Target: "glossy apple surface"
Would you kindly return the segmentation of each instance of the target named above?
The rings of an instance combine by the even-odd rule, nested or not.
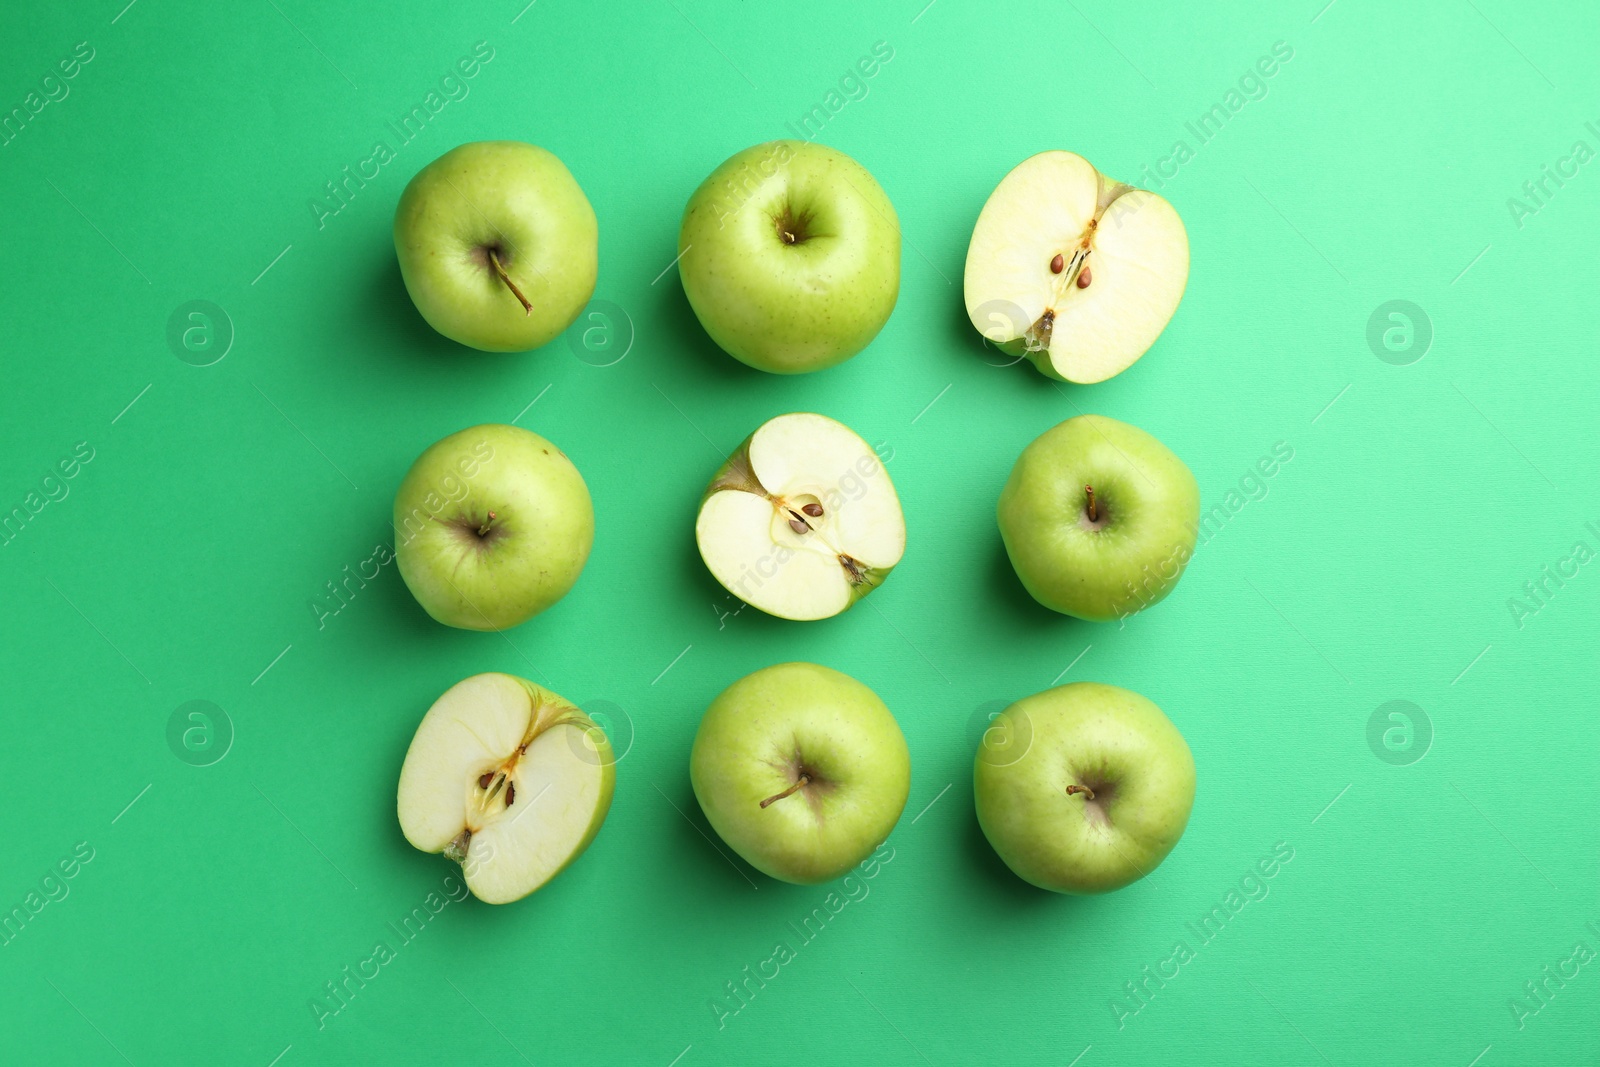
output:
[[[740,152],[718,167],[690,198],[680,227],[678,269],[687,298],[707,333],[726,352],[750,366],[773,373],[792,374],[825,369],[856,355],[873,340],[890,316],[897,300],[900,269],[900,233],[895,209],[873,176],[851,157],[820,144],[789,140],[764,143]]]
[[[515,141],[490,141],[460,145],[420,170],[403,191],[394,220],[394,241],[405,286],[422,317],[439,333],[469,347],[496,352],[524,351],[542,346],[568,328],[591,297],[597,276],[598,231],[595,213],[574,177],[557,156],[537,146]]]
[[[979,823],[998,856],[1021,878],[1044,889],[1064,893],[1099,893],[1117,889],[1149,874],[1174,848],[1187,825],[1195,794],[1195,766],[1184,737],[1156,705],[1135,692],[1109,685],[1083,682],[1054,688],[1014,703],[992,722],[974,762],[974,796]]]
[[[707,819],[723,840],[751,865],[776,879],[805,884],[829,881],[851,870],[889,836],[903,809],[909,791],[910,765],[906,742],[891,712],[870,688],[846,674],[816,664],[796,662],[765,667],[735,682],[714,700],[703,717],[691,752],[691,782]]]
[[[1012,565],[1027,591],[1046,608],[1085,619],[1101,621],[1124,617],[1157,603],[1173,590],[1192,556],[1199,524],[1199,489],[1189,468],[1156,438],[1137,427],[1098,415],[1082,415],[1055,426],[1030,443],[1019,457],[1000,495],[997,520]]]
[[[434,444],[415,461],[396,494],[393,519],[398,567],[407,586],[431,617],[447,625],[474,630],[500,630],[520,624],[559,601],[575,585],[591,550],[594,534],[593,509],[587,487],[572,461],[549,440],[516,426],[489,424],[463,430]]]

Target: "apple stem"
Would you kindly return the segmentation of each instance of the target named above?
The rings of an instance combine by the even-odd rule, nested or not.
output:
[[[1091,801],[1095,799],[1095,795],[1092,789],[1086,786],[1076,784],[1072,784],[1065,787],[1065,791],[1067,795],[1084,794],[1086,799]]]
[[[514,283],[502,265],[495,249],[491,248],[487,250],[488,257],[494,269],[504,283],[516,297],[525,309],[525,315],[531,315],[532,305]]]
[[[802,773],[792,785],[783,791],[760,802],[760,806],[763,810],[773,803],[791,795],[804,786],[810,783],[811,779],[809,775]]]
[[[477,528],[477,535],[481,537],[486,536],[493,524],[497,516],[495,512],[489,511],[487,514],[487,519]]]
[[[1092,486],[1086,485],[1085,490],[1087,501],[1087,514],[1090,522],[1098,522],[1098,510]]]

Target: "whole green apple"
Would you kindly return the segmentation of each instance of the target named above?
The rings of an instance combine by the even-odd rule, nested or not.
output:
[[[550,607],[570,590],[583,568],[593,543],[594,521],[591,499],[582,477],[567,456],[545,438],[515,426],[487,424],[454,433],[431,446],[415,461],[396,494],[394,513],[397,564],[407,586],[429,615],[445,625],[476,630],[501,630],[517,625]]]
[[[1063,893],[1088,894],[1115,890],[1148,874],[1173,850],[1187,824],[1195,792],[1195,770],[1191,752],[1179,731],[1155,704],[1138,694],[1112,685],[1084,682],[1057,687],[1020,700],[996,717],[985,737],[1004,738],[1005,744],[981,744],[974,765],[974,794],[978,821],[994,850],[1015,874],[1040,888]]]
[[[841,672],[810,663],[796,662],[770,666],[736,681],[713,701],[700,724],[689,761],[692,786],[709,822],[728,845],[753,866],[774,878],[802,885],[827,881],[848,872],[888,837],[903,809],[909,791],[910,765],[906,742],[891,712],[869,687]]]
[[[893,205],[869,172],[849,156],[817,143],[783,140],[758,145],[736,154],[715,170],[690,198],[681,224],[678,265],[686,296],[708,335],[729,354],[755,368],[784,375],[819,370],[847,360],[869,344],[887,321],[897,300],[900,264],[900,233]]]
[[[1134,426],[1098,415],[1084,415],[1065,421],[1037,437],[1020,455],[1000,495],[997,520],[1010,560],[1023,585],[1038,602],[1055,611],[1098,622],[1127,616],[1161,601],[1175,587],[1193,553],[1198,530],[1200,492],[1190,469],[1156,438]]]
[[[593,294],[597,273],[597,221],[593,210],[573,176],[558,158],[542,148],[516,141],[490,141],[459,145],[422,169],[405,188],[395,215],[394,239],[404,284],[418,310],[434,330],[462,344],[486,351],[522,351],[538,347],[564,332]]]

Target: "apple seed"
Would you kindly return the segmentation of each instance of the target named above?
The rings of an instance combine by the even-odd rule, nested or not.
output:
[[[506,798],[505,803],[507,808],[513,805],[515,795],[514,784],[508,782],[506,789]]]
[[[1081,269],[1076,280],[1076,285],[1079,290],[1088,288],[1092,281],[1090,269],[1087,263]]]
[[[1059,253],[1055,255],[1050,264],[1050,269],[1053,274],[1060,274],[1064,268],[1065,263],[1063,255]]]
[[[799,518],[791,518],[789,521],[790,528],[797,534],[804,534],[810,529],[809,525]]]
[[[480,789],[487,789],[493,777],[493,771],[486,772],[477,779],[477,784]]]
[[[803,506],[801,510],[807,515],[814,518],[820,517],[824,514],[824,510],[821,504],[813,502]]]

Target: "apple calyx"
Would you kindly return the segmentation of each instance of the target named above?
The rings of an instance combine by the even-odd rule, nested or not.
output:
[[[472,831],[464,827],[459,834],[447,844],[443,851],[443,855],[457,864],[465,865],[472,836]]]
[[[795,793],[812,782],[812,776],[807,772],[802,772],[794,783],[784,790],[759,802],[760,808],[765,809],[770,805]]]
[[[489,261],[493,268],[500,278],[525,309],[525,316],[531,316],[533,308],[531,304],[512,280],[499,259],[498,248],[490,247],[485,250]]]

